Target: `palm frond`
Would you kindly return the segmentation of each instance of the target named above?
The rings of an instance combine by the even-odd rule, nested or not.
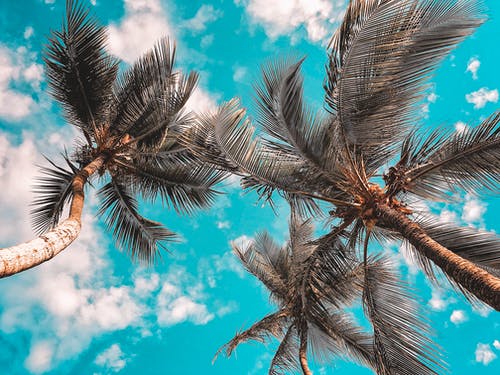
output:
[[[73,195],[72,186],[73,180],[78,172],[78,167],[71,162],[67,156],[64,157],[69,169],[66,169],[57,165],[52,161],[47,158],[46,159],[51,165],[51,167],[41,167],[41,171],[44,176],[37,179],[33,191],[37,196],[31,205],[35,207],[31,210],[32,220],[32,227],[37,234],[41,234],[54,227],[58,224],[62,211]]]
[[[284,336],[271,362],[271,364],[268,375],[284,375],[288,372],[301,368],[298,360],[299,346],[299,342],[297,329],[295,325],[291,325]]]
[[[240,260],[245,268],[262,282],[270,292],[273,297],[283,301],[287,293],[287,287],[286,282],[288,274],[288,257],[286,252],[282,251],[281,247],[273,241],[267,232],[262,232],[257,234],[251,244],[245,249],[239,248],[234,242],[232,245],[233,250]]]
[[[326,179],[330,185],[335,186],[339,179],[338,162],[336,156],[338,149],[326,147],[337,142],[332,142],[335,138],[335,133],[329,132],[332,118],[314,114],[304,103],[303,96],[303,79],[300,73],[300,68],[304,59],[294,63],[288,59],[279,59],[268,64],[262,68],[263,81],[261,85],[256,87],[259,113],[259,122],[267,133],[279,141],[266,140],[271,146],[303,158],[308,162],[309,166],[317,175],[316,179]]]
[[[49,87],[52,95],[63,107],[68,121],[82,130],[89,143],[97,128],[104,124],[107,120],[109,107],[109,100],[112,94],[113,83],[116,77],[118,66],[117,60],[109,56],[105,51],[107,39],[106,29],[89,16],[89,11],[82,6],[78,1],[67,0],[66,7],[66,20],[61,31],[53,31],[46,48],[44,58]]]
[[[239,344],[252,340],[255,341],[264,342],[263,343],[273,337],[278,338],[283,336],[289,316],[289,312],[286,310],[279,310],[279,311],[266,316],[246,330],[238,333],[227,343],[218,350],[214,358],[214,361],[220,353],[223,352],[229,357]]]
[[[159,255],[159,249],[165,247],[164,242],[175,239],[175,234],[164,227],[160,223],[143,218],[138,212],[138,205],[136,200],[132,195],[127,186],[113,179],[97,192],[101,199],[101,206],[98,212],[98,216],[106,215],[104,220],[108,230],[112,232],[116,242],[117,247],[127,251],[134,260],[136,259],[146,263],[152,263]]]
[[[342,24],[330,42],[330,54],[325,85],[327,105],[332,112],[338,116],[347,146],[363,156],[366,167],[370,170],[380,167],[394,155],[395,145],[402,141],[417,117],[418,106],[427,87],[428,78],[445,55],[482,23],[478,2],[447,0],[351,0]]]
[[[438,199],[446,199],[451,191],[463,189],[474,194],[488,190],[497,193],[499,188],[500,178],[500,129],[498,125],[500,121],[500,113],[496,113],[484,121],[478,126],[460,133],[448,134],[441,134],[437,131],[430,134],[424,142],[418,142],[416,136],[409,137],[404,144],[402,152],[404,157],[395,168],[404,172],[400,181],[403,189],[423,197]]]
[[[180,72],[173,69],[175,58],[175,46],[165,37],[157,43],[154,48],[142,56],[123,76],[118,79],[114,89],[114,101],[113,105],[114,117],[111,124],[112,130],[119,135],[128,134],[134,138],[141,138],[140,144],[151,145],[157,145],[158,141],[162,139],[168,129],[180,127],[183,122],[192,122],[193,118],[181,112],[197,83],[198,75],[192,72],[186,76]]]
[[[212,188],[224,178],[225,174],[196,162],[182,163],[176,159],[157,157],[145,157],[140,155],[130,161],[122,160],[118,162],[129,179],[131,191],[141,195],[146,199],[152,201],[159,197],[167,206],[171,205],[177,212],[191,213],[198,208],[207,208],[213,203],[218,192]]]
[[[439,374],[445,367],[439,355],[440,351],[436,344],[431,340],[431,330],[415,302],[417,298],[409,289],[406,283],[398,278],[387,258],[380,257],[373,259],[369,258],[366,265],[363,298],[364,309],[373,326],[376,369],[378,374],[392,374],[396,373],[415,374]]]

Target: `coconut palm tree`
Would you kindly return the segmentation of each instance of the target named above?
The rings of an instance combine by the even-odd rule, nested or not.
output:
[[[282,374],[290,370],[301,369],[304,374],[312,374],[308,362],[308,353],[322,360],[335,356],[352,359],[374,370],[379,374],[436,374],[444,368],[438,349],[430,338],[430,330],[419,311],[414,296],[404,282],[400,280],[387,257],[369,257],[365,264],[351,248],[345,246],[340,238],[349,235],[340,228],[335,228],[336,236],[328,235],[313,242],[313,227],[310,220],[303,221],[293,210],[289,226],[289,241],[281,247],[265,232],[258,234],[247,249],[233,245],[233,249],[246,269],[260,280],[269,291],[271,300],[277,305],[277,311],[266,316],[246,330],[239,333],[217,352],[225,351],[228,357],[239,344],[251,340],[266,341],[275,336],[280,342],[270,366],[269,374]],[[357,325],[350,314],[344,311],[363,297],[366,314],[374,326],[370,333]]]
[[[469,131],[459,133],[438,129],[428,134],[416,131],[420,116],[420,101],[425,96],[430,76],[445,55],[484,21],[476,1],[448,0],[351,0],[341,24],[329,43],[325,83],[325,110],[313,111],[304,101],[300,69],[302,62],[285,59],[267,64],[263,69],[263,83],[257,86],[258,135],[236,99],[222,106],[216,114],[199,119],[197,126],[182,136],[191,149],[201,157],[205,155],[217,168],[241,174],[243,187],[255,189],[268,200],[274,190],[305,210],[320,212],[319,201],[332,204],[328,215],[351,233],[350,245],[368,244],[370,236],[408,241],[420,264],[432,278],[435,265],[459,288],[500,311],[500,241],[494,235],[448,223],[441,225],[437,220],[427,218],[417,209],[425,199],[449,202],[457,191],[475,194],[499,191],[500,173],[500,114],[494,114]],[[378,171],[393,163],[382,176]]]
[[[184,107],[197,82],[197,73],[185,75],[174,69],[175,47],[168,39],[163,39],[123,74],[117,76],[119,61],[106,52],[107,30],[98,24],[78,1],[67,0],[66,18],[62,30],[53,32],[47,45],[44,57],[49,88],[53,97],[62,105],[67,121],[78,129],[84,139],[78,141],[73,153],[64,155],[66,166],[50,161],[50,166],[43,168],[43,174],[35,189],[38,194],[32,211],[34,230],[43,234],[35,240],[0,250],[0,277],[8,276],[32,267],[52,258],[77,238],[80,230],[85,188],[97,175],[104,185],[97,192],[101,202],[98,215],[103,217],[109,231],[113,233],[118,247],[127,250],[133,258],[148,262],[154,261],[166,241],[174,239],[176,235],[161,224],[142,217],[138,211],[138,196],[150,201],[160,198],[164,204],[173,207],[176,211],[189,213],[196,208],[209,206],[216,193],[211,187],[222,178],[221,173],[203,166],[176,141],[178,131],[193,120],[193,115]],[[70,208],[68,218],[60,223],[60,218],[66,206]]]

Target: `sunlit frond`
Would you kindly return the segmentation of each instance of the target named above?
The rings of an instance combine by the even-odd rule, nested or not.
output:
[[[500,113],[496,113],[484,121],[478,126],[459,133],[449,134],[441,134],[437,131],[433,132],[422,142],[418,142],[415,135],[405,141],[402,152],[403,157],[396,169],[403,171],[400,184],[403,189],[427,198],[446,199],[451,191],[455,191],[459,188],[475,194],[487,190],[498,193],[500,185]]]
[[[412,293],[407,284],[399,278],[389,260],[383,257],[368,259],[365,271],[365,277],[363,297],[363,304],[366,316],[370,319],[373,327],[376,369],[378,374],[392,374],[396,373],[415,374],[437,374],[443,371],[445,366],[440,357],[441,350],[431,339],[431,330],[425,318],[418,308],[416,296]]]
[[[154,262],[159,255],[160,248],[164,248],[164,241],[175,240],[175,234],[164,227],[160,223],[143,218],[138,212],[138,205],[136,200],[132,195],[129,188],[115,180],[113,180],[98,190],[98,194],[101,200],[101,205],[98,213],[99,217],[105,215],[104,220],[109,231],[113,233],[117,247],[128,252],[132,258],[147,263]]]
[[[440,61],[458,43],[473,32],[482,22],[479,4],[474,1],[436,0],[351,0],[342,24],[330,42],[330,56],[327,68],[326,101],[330,110],[338,116],[347,145],[364,157],[366,167],[371,170],[379,167],[394,155],[396,145],[403,139],[418,116],[418,105],[426,90],[428,79]]]
[[[291,325],[281,341],[271,362],[269,371],[269,375],[284,375],[292,371],[300,368],[298,357],[299,349],[299,342],[297,329],[295,325]]]
[[[106,52],[107,33],[105,27],[99,26],[95,20],[89,16],[89,11],[82,6],[78,1],[68,0],[65,23],[61,31],[53,31],[46,48],[44,58],[49,87],[52,95],[64,108],[66,117],[70,123],[81,128],[89,143],[97,128],[105,123],[108,119],[109,101],[111,99],[113,83],[116,77],[118,66],[117,60],[109,56]]]
[[[31,211],[33,228],[36,233],[41,234],[54,227],[58,224],[63,209],[73,195],[72,186],[73,180],[78,172],[78,167],[73,164],[67,157],[64,157],[69,169],[62,168],[49,159],[46,160],[52,165],[49,167],[41,167],[42,177],[37,178],[33,191],[37,196],[31,205],[35,207]]]

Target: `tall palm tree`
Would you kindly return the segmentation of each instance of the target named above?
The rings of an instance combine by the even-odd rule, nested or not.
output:
[[[263,83],[257,87],[259,135],[235,99],[221,107],[217,114],[200,119],[197,125],[182,137],[193,151],[220,169],[241,174],[244,187],[255,189],[267,199],[275,190],[305,210],[319,212],[318,200],[334,205],[328,214],[351,232],[350,244],[368,243],[371,235],[379,238],[390,237],[407,241],[426,272],[433,278],[433,264],[460,288],[500,311],[500,242],[496,236],[470,228],[461,228],[451,223],[441,225],[437,220],[424,217],[413,203],[426,199],[449,202],[456,191],[477,194],[488,192],[498,193],[500,178],[500,114],[495,114],[465,133],[451,133],[439,128],[427,135],[417,132],[420,102],[425,95],[430,76],[444,56],[483,22],[480,5],[474,1],[450,0],[351,0],[342,23],[329,44],[325,83],[325,110],[314,111],[304,103],[300,61],[285,59],[270,63],[263,68]],[[390,163],[394,163],[383,176],[384,185],[377,171]]]
[[[234,251],[248,271],[258,278],[270,292],[271,299],[278,306],[277,311],[266,316],[246,330],[239,333],[217,352],[225,351],[228,357],[239,344],[251,340],[265,341],[273,337],[281,340],[270,366],[269,374],[282,374],[290,370],[301,369],[303,374],[312,374],[308,362],[308,354],[312,354],[321,359],[337,356],[350,358],[374,370],[379,374],[435,374],[444,369],[437,346],[430,340],[430,330],[419,311],[413,295],[406,284],[400,280],[387,257],[371,257],[364,263],[351,248],[345,246],[339,238],[349,234],[336,227],[337,236],[329,235],[313,242],[313,227],[310,220],[303,221],[292,209],[288,242],[281,247],[265,232],[258,234],[247,249],[233,245]],[[366,313],[373,326],[372,332],[365,332],[345,310],[360,298],[364,300]]]
[[[79,235],[84,198],[84,189],[95,175],[106,183],[97,193],[101,201],[98,215],[103,217],[108,228],[116,239],[117,246],[129,252],[133,258],[148,262],[154,261],[165,241],[174,239],[175,235],[161,224],[142,217],[138,211],[137,194],[147,201],[160,198],[165,205],[173,207],[176,211],[189,213],[196,208],[209,206],[216,193],[211,187],[220,180],[222,174],[199,163],[177,140],[178,131],[193,121],[193,115],[184,107],[197,82],[197,73],[185,75],[174,69],[175,47],[168,39],[163,39],[123,74],[117,76],[119,61],[106,53],[107,30],[98,24],[78,1],[68,0],[66,4],[66,18],[62,30],[53,32],[44,56],[48,81],[52,96],[62,105],[67,121],[78,129],[83,137],[70,155],[64,155],[67,167],[49,161],[52,166],[43,168],[44,175],[39,180],[36,189],[38,196],[34,203],[33,224],[36,231],[43,234],[35,240],[0,250],[0,277],[5,277],[35,266],[53,257],[68,246]],[[69,205],[69,217],[60,223],[63,209]]]

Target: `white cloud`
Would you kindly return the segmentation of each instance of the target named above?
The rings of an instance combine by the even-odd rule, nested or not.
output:
[[[467,131],[468,131],[469,127],[464,122],[460,121],[457,121],[454,126],[457,133],[462,134]]]
[[[104,367],[114,372],[118,372],[124,368],[127,361],[124,354],[121,349],[120,344],[113,344],[107,349],[96,357],[94,363],[99,366]]]
[[[27,369],[36,374],[45,372],[51,368],[53,353],[54,355],[54,346],[52,342],[44,340],[44,341],[37,342],[31,347],[29,355],[25,361],[25,365]]]
[[[471,224],[481,222],[484,215],[486,211],[486,204],[476,199],[469,195],[466,195],[466,201],[463,208],[462,214],[462,218],[466,223]]]
[[[22,79],[25,71],[28,70],[28,77],[23,78],[27,81],[31,81],[37,73],[33,71],[39,68],[26,68],[24,58],[23,48],[15,52],[8,49],[0,45],[0,116],[9,120],[17,121],[29,115],[34,104],[34,100],[29,96],[10,88],[11,83],[24,80]],[[41,78],[41,76],[36,78]]]
[[[211,45],[213,44],[214,39],[214,35],[212,34],[207,34],[209,35],[204,35],[201,39],[200,43],[200,47],[203,49],[207,48]]]
[[[432,296],[428,303],[432,310],[437,311],[445,311],[448,306],[448,301],[444,300],[441,295],[440,293],[433,291]]]
[[[48,4],[54,4],[56,0],[45,0],[45,3]]]
[[[206,30],[207,24],[215,21],[222,16],[223,12],[220,10],[215,9],[212,5],[207,5],[205,4],[200,7],[194,17],[184,22],[184,27],[192,32],[197,33]]]
[[[468,63],[466,71],[471,72],[473,80],[477,80],[478,76],[477,77],[477,72],[479,68],[481,63],[480,62],[477,58],[471,58]]]
[[[34,31],[33,27],[29,26],[27,26],[24,31],[23,35],[25,39],[29,39],[32,35],[33,37]]]
[[[451,315],[450,317],[450,321],[456,325],[460,324],[468,320],[466,313],[462,310],[454,310]]]
[[[489,102],[493,103],[497,103],[498,99],[498,89],[490,90],[485,86],[477,91],[467,94],[466,95],[466,101],[469,103],[474,104],[474,109],[478,109],[482,108]]]
[[[431,103],[435,103],[437,101],[438,95],[434,94],[436,93],[432,93],[428,95],[427,100]]]
[[[478,343],[476,348],[475,355],[476,362],[482,363],[483,365],[487,365],[495,359],[497,358],[496,354],[492,352],[490,345],[488,344]]]
[[[213,99],[214,95],[209,94],[209,93],[200,87],[196,87],[195,89],[186,103],[185,108],[188,110],[198,113],[204,113],[214,111],[217,107],[216,101]]]
[[[157,321],[162,326],[169,326],[187,321],[190,321],[197,325],[202,325],[207,323],[214,318],[214,314],[210,313],[209,312],[206,305],[195,302],[191,296],[181,295],[181,290],[177,287],[167,282],[163,286],[158,296]]]
[[[166,15],[162,8],[159,0],[125,0],[125,18],[118,24],[111,24],[109,27],[109,42],[108,47],[110,52],[128,63],[132,63],[146,51],[152,48],[160,38],[168,36],[172,38],[174,37],[172,29],[168,23]]]
[[[248,73],[248,69],[246,67],[236,66],[234,67],[233,68],[233,80],[236,82],[243,82],[244,79]]]
[[[305,29],[308,39],[314,42],[322,41],[331,35],[334,28],[332,24],[339,21],[343,15],[343,9],[345,9],[345,1],[338,1],[334,2],[326,0],[277,0],[273,1],[263,0],[237,0],[236,3],[244,6],[253,23],[261,24],[264,28],[267,35],[273,39],[281,35],[291,35],[301,28]]]
[[[230,222],[228,221],[217,221],[216,224],[218,229],[226,229],[230,228]]]
[[[498,340],[494,340],[493,345],[495,348],[495,349],[500,350],[500,341]]]

